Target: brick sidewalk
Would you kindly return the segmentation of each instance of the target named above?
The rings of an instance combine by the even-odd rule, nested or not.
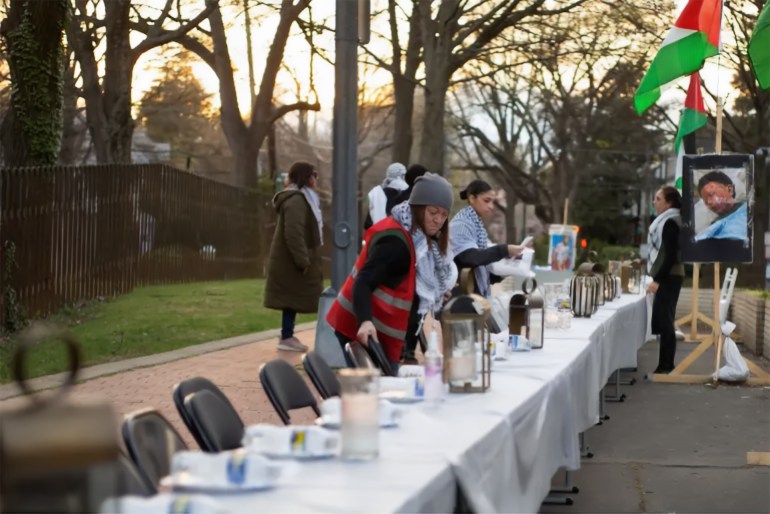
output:
[[[293,365],[298,366],[312,391],[317,393],[301,368],[302,353],[277,350],[278,336],[265,338],[253,333],[254,342],[172,361],[85,380],[74,387],[72,394],[73,399],[93,398],[108,399],[113,406],[119,422],[125,414],[140,409],[150,407],[157,409],[171,422],[191,447],[198,447],[180,419],[172,400],[172,389],[175,384],[185,379],[200,376],[207,378],[220,387],[231,400],[246,425],[258,423],[282,424],[266,396],[259,381],[258,372],[260,365],[275,358],[282,358]],[[309,408],[292,413],[292,421],[298,423],[311,423],[316,416]],[[315,337],[315,329],[305,329],[296,333],[297,337],[312,349]],[[18,406],[25,399],[16,397],[0,401],[0,408],[4,409]]]

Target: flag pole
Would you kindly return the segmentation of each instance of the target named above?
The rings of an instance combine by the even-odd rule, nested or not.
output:
[[[720,325],[720,315],[719,311],[720,297],[720,261],[714,262],[714,320],[713,324],[714,338],[714,342],[716,346],[716,352],[714,376],[714,382],[717,383],[717,374],[720,366],[723,337]],[[717,100],[715,152],[720,155],[722,151],[722,138],[723,108],[722,99],[718,95]]]

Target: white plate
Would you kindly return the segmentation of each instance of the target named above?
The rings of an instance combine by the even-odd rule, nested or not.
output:
[[[316,424],[325,428],[330,429],[337,430],[341,428],[340,420],[336,419],[325,419],[324,417],[320,417],[315,420]],[[380,422],[380,428],[393,428],[398,426],[398,422],[396,420],[392,420],[386,423]]]
[[[210,477],[204,477],[194,476],[187,472],[179,472],[167,477],[161,481],[162,485],[168,485],[176,492],[199,492],[213,494],[217,494],[247,492],[252,492],[273,489],[276,485],[277,479],[266,479],[260,482],[238,484],[228,483],[212,483]]]
[[[336,457],[338,453],[330,451],[322,453],[308,454],[288,454],[265,451],[260,453],[265,456],[272,459],[277,459],[296,460],[307,461],[328,459]],[[257,451],[259,450],[252,449],[252,451]]]
[[[403,404],[411,404],[415,403],[422,402],[424,398],[423,397],[407,396],[401,392],[397,391],[391,392],[380,393],[380,398],[388,401],[392,403]]]

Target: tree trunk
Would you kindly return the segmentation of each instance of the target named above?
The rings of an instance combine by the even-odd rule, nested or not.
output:
[[[399,162],[408,166],[410,159],[413,139],[412,120],[414,105],[414,84],[403,84],[408,81],[401,77],[394,77],[394,92],[395,102],[394,125],[393,143],[392,152],[392,162]]]
[[[446,93],[449,86],[449,81],[445,57],[434,57],[444,62],[434,62],[432,66],[426,66],[426,82],[425,101],[419,158],[419,162],[430,171],[443,175],[445,170],[444,166],[445,140],[444,117]]]
[[[403,74],[400,66],[401,52],[400,48],[394,49],[392,69],[395,105],[394,120],[394,131],[392,153],[392,161],[402,163],[408,166],[411,161],[411,152],[413,141],[413,133],[412,122],[414,110],[414,95],[417,82],[416,73],[421,61],[422,36],[420,11],[417,4],[418,0],[413,0],[412,14],[410,20],[409,38],[404,58],[405,64]],[[390,2],[389,7],[391,17],[395,19],[395,2]],[[391,23],[394,31],[398,30],[394,19]]]
[[[80,67],[82,80],[82,94],[84,98],[87,124],[96,161],[100,164],[106,164],[111,162],[109,147],[108,122],[103,108],[102,97],[98,65],[93,52],[93,42],[90,34],[84,31],[80,25],[74,21],[67,24],[66,30],[68,42],[74,53]],[[77,8],[84,13],[86,8],[84,0],[77,0]]]
[[[134,61],[130,41],[130,28],[129,17],[131,5],[131,0],[112,0],[105,2],[106,42],[103,107],[108,123],[109,149],[112,163],[131,163],[131,145],[134,123],[131,113],[131,90]]]
[[[78,118],[78,110],[77,102],[78,98],[75,75],[74,61],[72,58],[72,50],[70,49],[69,54],[66,60],[66,67],[64,73],[63,100],[63,119],[61,145],[59,153],[58,162],[67,165],[73,165],[78,160],[82,146],[84,132],[83,127],[77,126],[76,121]]]
[[[441,2],[435,21],[432,17],[431,2],[427,1],[419,2],[424,53],[425,79],[424,108],[419,157],[419,162],[431,171],[443,175],[444,171],[445,144],[444,115],[446,95],[453,70],[462,63],[451,62],[455,34],[458,26],[458,17],[462,12],[459,0]],[[456,66],[452,70],[449,66]]]
[[[254,145],[252,139],[246,133],[237,141],[232,141],[228,140],[233,156],[235,176],[237,185],[244,188],[255,188],[257,184],[257,161],[259,150],[259,146]]]
[[[2,140],[6,165],[10,166],[54,164],[57,159],[60,142],[62,117],[62,37],[67,6],[66,0],[57,0],[49,2],[36,2],[25,0],[11,0],[7,17],[2,23],[0,29],[8,54],[8,61],[12,83],[11,102],[9,112],[2,126]]]

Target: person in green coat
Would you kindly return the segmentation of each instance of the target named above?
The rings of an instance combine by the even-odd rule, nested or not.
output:
[[[269,255],[264,306],[282,311],[281,339],[278,345],[279,350],[304,352],[309,349],[293,335],[297,313],[316,313],[323,283],[321,255],[323,224],[319,198],[316,189],[318,174],[313,165],[299,161],[292,164],[288,174],[288,186],[274,196],[273,201],[278,217]]]

